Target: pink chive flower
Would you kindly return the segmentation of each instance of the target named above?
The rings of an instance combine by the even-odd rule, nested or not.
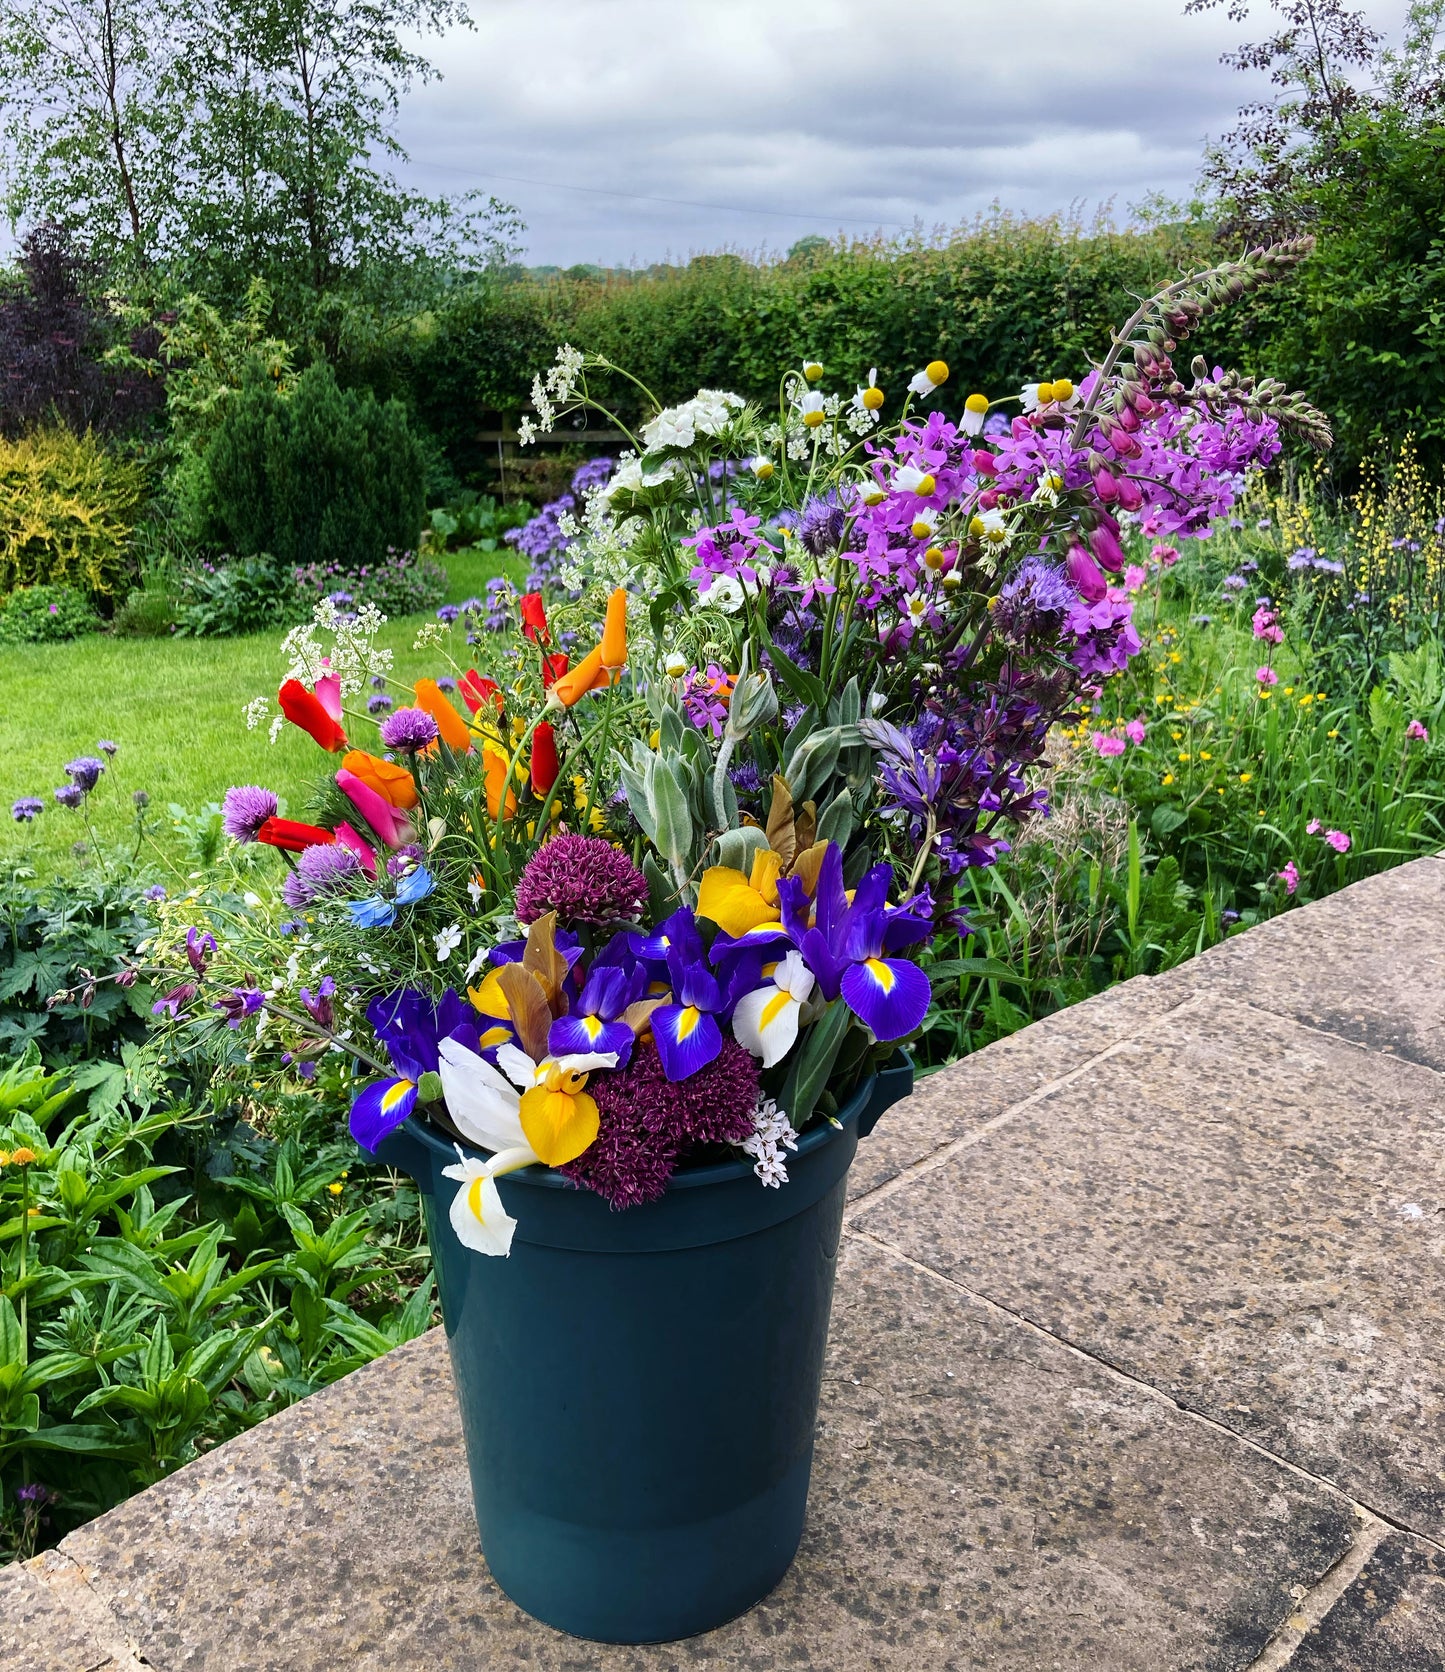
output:
[[[1336,830],[1327,830],[1324,835],[1324,840],[1337,852],[1341,854],[1348,852],[1351,846],[1351,837],[1346,833]]]
[[[1277,875],[1285,884],[1287,895],[1292,896],[1296,893],[1300,880],[1297,868],[1291,859]]]
[[[1121,737],[1105,733],[1095,732],[1091,738],[1092,745],[1101,757],[1114,757],[1123,753],[1126,747],[1125,740]]]
[[[1137,565],[1129,565],[1125,572],[1124,583],[1126,591],[1132,593],[1137,591],[1144,586],[1147,580],[1147,570]]]
[[[1429,734],[1427,729],[1421,722],[1412,719],[1407,725],[1405,734],[1408,739],[1417,740],[1428,743]]]
[[[1153,546],[1150,556],[1153,561],[1167,568],[1177,563],[1180,554],[1175,546],[1160,543]]]
[[[1272,687],[1276,685],[1279,677],[1276,671],[1266,665],[1257,668],[1255,678],[1262,687]]]
[[[1124,728],[1125,737],[1133,744],[1140,745],[1145,741],[1146,729],[1142,719],[1136,717],[1127,722]]]
[[[1310,820],[1307,824],[1306,829],[1306,833],[1310,835],[1315,835],[1320,833],[1323,827],[1321,821],[1316,818]]]

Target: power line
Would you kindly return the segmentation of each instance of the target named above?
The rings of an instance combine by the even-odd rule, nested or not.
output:
[[[424,163],[414,159],[416,166],[462,175],[467,178],[526,184],[542,188],[606,196],[628,200],[657,203],[711,211],[841,223],[909,231],[915,223],[899,223],[797,211],[712,204],[661,196],[568,184],[473,170],[440,163]]]

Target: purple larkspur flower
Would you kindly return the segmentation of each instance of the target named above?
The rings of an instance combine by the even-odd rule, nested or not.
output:
[[[241,785],[228,788],[223,799],[222,822],[225,833],[238,843],[254,843],[257,839],[258,833],[267,820],[278,815],[279,801],[275,793],[261,786]]]
[[[352,883],[362,875],[360,862],[355,852],[339,843],[314,845],[303,850],[285,881],[282,892],[284,901],[294,909],[300,909],[318,899],[347,890]]]
[[[65,807],[72,810],[78,809],[83,803],[86,794],[77,784],[68,784],[56,788],[53,793],[55,801]]]
[[[438,737],[438,726],[431,714],[418,707],[403,707],[390,714],[380,725],[380,738],[385,747],[394,750],[415,751],[426,747]]]
[[[638,918],[649,899],[646,880],[627,855],[601,838],[566,833],[554,837],[537,849],[523,868],[515,892],[515,912],[519,922],[527,924],[554,910],[562,924],[584,923],[597,924]]]
[[[172,988],[153,1004],[152,1013],[156,1015],[168,1015],[173,1019],[177,1018],[181,1009],[195,997],[199,987],[193,982],[184,982]]]
[[[336,989],[335,981],[329,974],[322,978],[314,996],[306,987],[300,988],[299,995],[302,1005],[317,1026],[329,1031],[334,1025],[334,1010],[332,1002]]]
[[[36,797],[21,797],[12,804],[12,818],[19,823],[32,822],[43,810],[43,801]]]
[[[106,763],[96,757],[79,757],[65,764],[63,769],[84,795],[90,793],[95,787],[106,768]]]

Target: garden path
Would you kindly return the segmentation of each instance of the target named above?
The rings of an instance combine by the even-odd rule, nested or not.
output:
[[[685,1668],[1170,1672],[1443,1672],[1445,1648],[1445,860],[1426,858],[1269,923],[1160,978],[1136,980],[1001,1042],[928,1081],[861,1147],[840,1270],[807,1537],[782,1587],[740,1621],[683,1645],[606,1650],[531,1623],[490,1584],[476,1542],[444,1342],[436,1330],[232,1442],[68,1537],[58,1550],[0,1574],[0,1666],[7,1672],[89,1672],[96,1667],[285,1672],[530,1668],[535,1672],[656,1672]]]

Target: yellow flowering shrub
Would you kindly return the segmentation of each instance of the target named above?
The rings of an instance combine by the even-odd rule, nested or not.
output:
[[[93,436],[55,427],[11,442],[0,438],[0,597],[22,585],[64,584],[95,597],[108,598],[124,592],[132,574],[128,542],[144,500],[145,482],[142,467],[105,449]]]

